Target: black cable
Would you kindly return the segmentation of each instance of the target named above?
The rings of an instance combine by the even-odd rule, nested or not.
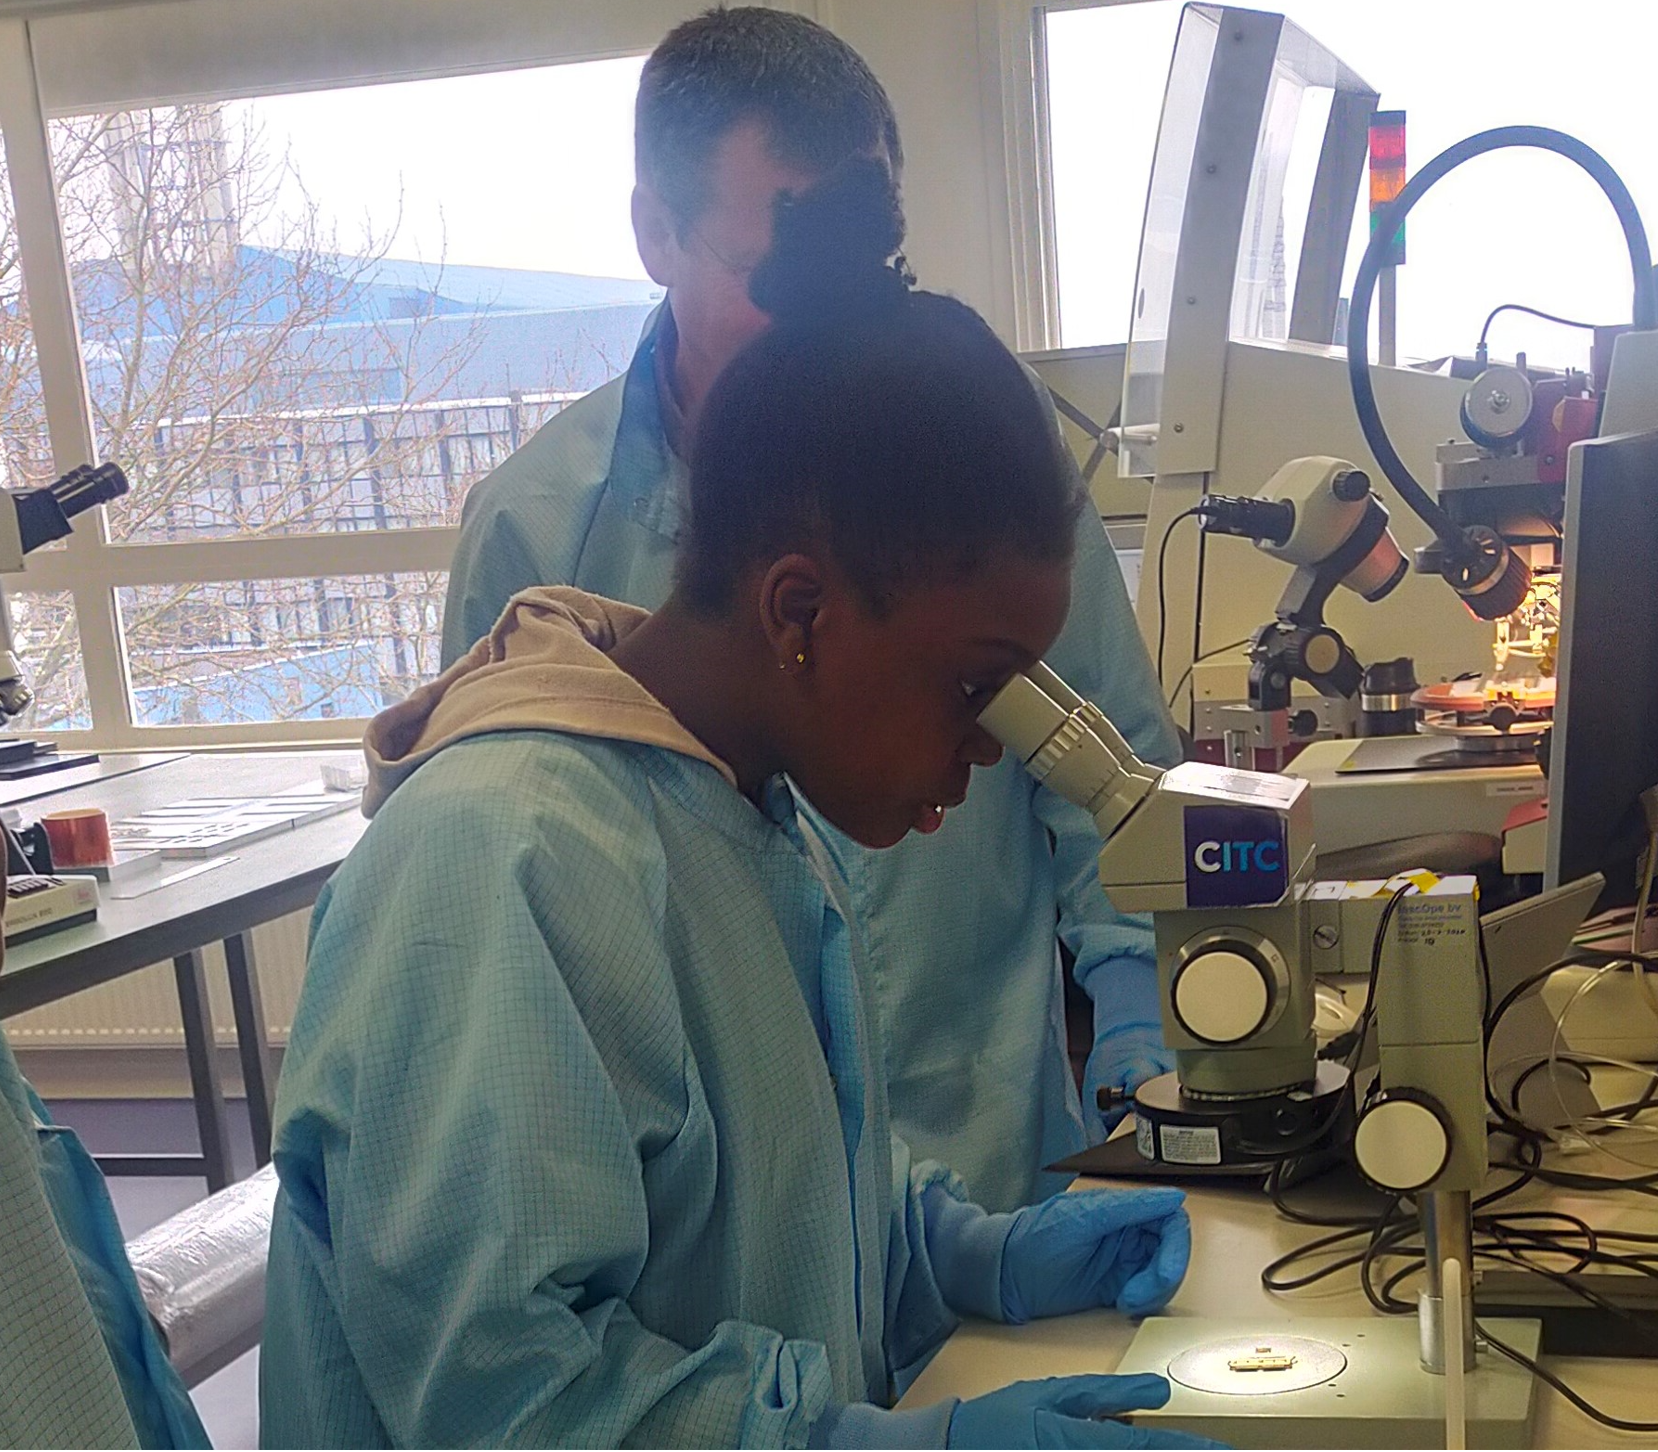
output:
[[[1649,1263],[1658,1257],[1623,1254],[1601,1249],[1602,1239],[1656,1239],[1595,1230],[1580,1218],[1553,1211],[1512,1211],[1475,1218],[1474,1233],[1488,1238],[1473,1245],[1476,1256],[1517,1267],[1565,1287],[1590,1304],[1630,1324],[1639,1335],[1652,1340],[1658,1333],[1625,1308],[1604,1298],[1582,1281],[1579,1274],[1593,1264],[1610,1265],[1658,1279],[1658,1268]],[[1356,1264],[1360,1265],[1361,1285],[1376,1311],[1388,1315],[1410,1314],[1413,1305],[1392,1294],[1400,1283],[1423,1266],[1423,1247],[1413,1243],[1419,1228],[1409,1221],[1393,1221],[1399,1202],[1396,1198],[1378,1217],[1367,1217],[1364,1223],[1309,1242],[1276,1259],[1262,1272],[1261,1281],[1269,1291],[1288,1291],[1312,1285]],[[1291,1279],[1279,1279],[1286,1267],[1362,1236],[1369,1236],[1365,1250]],[[1379,1261],[1409,1256],[1407,1265],[1390,1273],[1378,1288],[1371,1275]],[[1573,1262],[1571,1271],[1554,1270],[1529,1257],[1552,1254]],[[1538,1219],[1565,1221],[1567,1229],[1533,1230],[1515,1222]],[[1568,1243],[1576,1237],[1587,1241],[1582,1250]]]
[[[1375,286],[1394,240],[1412,208],[1438,180],[1462,163],[1490,151],[1523,145],[1551,151],[1577,163],[1599,184],[1613,206],[1625,235],[1634,279],[1633,319],[1636,329],[1649,330],[1658,325],[1658,293],[1653,276],[1650,246],[1636,206],[1621,178],[1597,152],[1571,136],[1543,127],[1513,126],[1484,131],[1444,150],[1410,179],[1398,195],[1373,221],[1372,234],[1353,285],[1347,336],[1349,375],[1355,407],[1365,439],[1385,475],[1409,507],[1426,522],[1459,563],[1469,547],[1464,533],[1414,477],[1393,446],[1380,417],[1370,372],[1368,328]]]
[[[1182,689],[1193,674],[1196,664],[1224,654],[1241,646],[1249,644],[1251,637],[1246,637],[1201,654],[1186,669],[1176,683],[1168,699],[1168,704],[1171,710]]]
[[[1355,1239],[1361,1234],[1368,1233],[1367,1229],[1356,1228],[1343,1231],[1311,1241],[1270,1262],[1260,1273],[1260,1281],[1264,1289],[1273,1292],[1285,1292],[1303,1288],[1351,1266],[1358,1265],[1362,1257],[1355,1254],[1291,1280],[1279,1281],[1276,1275],[1287,1266],[1333,1246]]]
[[[1563,968],[1574,966],[1602,968],[1639,960],[1646,967],[1658,970],[1658,959],[1650,955],[1609,952],[1580,948],[1547,967],[1526,977],[1509,990],[1486,1017],[1484,1036],[1487,1064],[1485,1079],[1485,1095],[1487,1106],[1499,1125],[1520,1140],[1542,1139],[1542,1132],[1516,1118],[1518,1111],[1499,1103],[1489,1077],[1489,1051],[1497,1028],[1504,1017],[1525,995]],[[1642,1190],[1644,1185],[1634,1180],[1618,1180],[1607,1176],[1603,1183],[1623,1185]],[[1521,1083],[1538,1066],[1532,1065],[1521,1075]],[[1520,1168],[1507,1164],[1504,1168]]]
[[[1482,354],[1486,348],[1489,329],[1496,318],[1501,314],[1508,311],[1520,312],[1549,322],[1576,329],[1595,331],[1601,325],[1561,317],[1527,305],[1506,303],[1493,309],[1486,319],[1479,336],[1478,349]]]
[[[1636,1335],[1652,1344],[1658,1344],[1658,1333],[1630,1311],[1596,1292],[1576,1275],[1560,1272],[1488,1247],[1476,1247],[1475,1254],[1477,1258],[1506,1264],[1559,1285],[1590,1305],[1629,1326]],[[1612,1258],[1610,1263],[1633,1267],[1632,1258]]]
[[[1409,1239],[1417,1228],[1404,1221],[1400,1226],[1390,1228],[1390,1223],[1400,1201],[1396,1196],[1379,1217],[1360,1264],[1360,1276],[1361,1288],[1375,1309],[1383,1315],[1407,1314],[1412,1309],[1408,1303],[1398,1301],[1387,1294],[1385,1288],[1377,1288],[1372,1282],[1371,1272],[1378,1258],[1395,1253],[1400,1243]]]
[[[1609,1176],[1583,1172],[1570,1172],[1543,1166],[1530,1167],[1531,1176],[1540,1182],[1559,1188],[1588,1192],[1607,1190],[1621,1190],[1658,1198],[1658,1172],[1628,1177]],[[1491,1167],[1506,1170],[1518,1170],[1526,1167],[1511,1161],[1494,1160]]]
[[[1524,1085],[1535,1073],[1556,1063],[1564,1064],[1577,1070],[1586,1085],[1592,1082],[1588,1066],[1578,1059],[1567,1056],[1558,1057],[1546,1056],[1527,1065],[1510,1087],[1508,1096],[1510,1112],[1517,1117],[1523,1112],[1520,1102],[1520,1096]]]
[[[1561,969],[1574,966],[1603,968],[1636,961],[1652,971],[1658,971],[1658,956],[1625,952],[1606,952],[1580,948],[1564,956],[1548,967],[1530,975],[1514,986],[1499,1002],[1487,1023],[1486,1040],[1489,1045],[1491,1036],[1501,1019],[1530,989],[1539,985]]]
[[[1477,956],[1482,978],[1482,998],[1481,1017],[1482,1027],[1488,1022],[1493,1003],[1493,980],[1488,953],[1485,933],[1482,921],[1476,917],[1477,931]]]
[[[1480,1336],[1495,1350],[1543,1381],[1590,1418],[1600,1424],[1616,1430],[1639,1433],[1658,1432],[1658,1422],[1642,1422],[1613,1416],[1600,1410],[1571,1388],[1559,1377],[1497,1337],[1484,1325],[1476,1319],[1475,1326]]]
[[[1193,627],[1191,645],[1191,653],[1194,665],[1201,654],[1202,642],[1208,542],[1209,536],[1207,531],[1200,528],[1196,572]],[[1191,721],[1195,726],[1195,699],[1191,714]]]
[[[1365,1005],[1354,1027],[1334,1040],[1319,1055],[1325,1059],[1342,1057],[1350,1075],[1356,1070],[1367,1032],[1376,1012],[1376,994],[1386,932],[1401,899],[1416,894],[1416,888],[1408,885],[1390,894],[1373,936],[1370,967]]]
[[[1637,1115],[1658,1103],[1658,1075],[1652,1075],[1638,1099],[1630,1103],[1601,1110],[1602,1114],[1608,1118],[1616,1116],[1633,1120]]]
[[[1164,680],[1164,659],[1167,631],[1166,584],[1165,570],[1167,549],[1175,527],[1184,519],[1200,517],[1201,510],[1200,506],[1193,506],[1177,514],[1166,526],[1161,539],[1157,560],[1157,587],[1159,615],[1156,669],[1160,688]]]
[[[1277,1162],[1269,1172],[1265,1187],[1274,1208],[1287,1219],[1302,1224],[1318,1228],[1334,1229],[1341,1228],[1362,1228],[1368,1231],[1374,1220],[1374,1215],[1350,1216],[1318,1216],[1289,1205],[1285,1199],[1281,1178],[1282,1162]]]

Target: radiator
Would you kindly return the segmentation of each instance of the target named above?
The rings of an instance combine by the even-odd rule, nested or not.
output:
[[[123,1048],[171,1048],[184,1044],[173,967],[168,961],[6,1020],[4,1029],[14,1049]],[[278,919],[254,929],[253,940],[260,988],[271,1043],[285,1045],[304,973],[306,939],[309,911]],[[214,943],[204,953],[215,1037],[220,1045],[235,1045],[235,1029],[221,945]]]

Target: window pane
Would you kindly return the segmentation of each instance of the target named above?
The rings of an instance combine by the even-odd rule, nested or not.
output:
[[[89,728],[92,723],[72,598],[67,592],[16,592],[9,595],[15,648],[35,697],[33,704],[11,723],[11,729],[26,732]]]
[[[1052,175],[1062,345],[1071,347],[1127,341],[1136,268],[1161,105],[1179,21],[1179,5],[1158,0],[1107,8],[1059,11],[1045,15]]]
[[[131,674],[133,719],[138,725],[227,724],[365,717],[400,699],[437,670],[446,573],[387,575],[123,588],[117,591]]]
[[[171,107],[54,122],[53,145],[101,451],[127,468],[134,490],[109,510],[116,541],[151,541],[454,524],[465,490],[562,406],[622,370],[659,291],[644,275],[628,226],[632,99],[641,62],[630,59],[217,104]],[[580,134],[580,147],[542,146],[539,139]]]
[[[1563,129],[1599,150],[1623,176],[1650,227],[1658,216],[1658,153],[1650,144],[1650,46],[1635,43],[1651,29],[1643,7],[1616,0],[1585,0],[1562,27],[1558,7],[1541,0],[1509,0],[1493,26],[1490,7],[1445,4],[1442,0],[1276,0],[1268,8],[1285,14],[1380,90],[1383,107],[1406,109],[1411,171],[1456,141],[1494,125],[1520,122]],[[1472,350],[1487,311],[1503,301],[1523,302],[1570,317],[1607,322],[1628,321],[1632,286],[1627,252],[1610,207],[1587,176],[1563,159],[1535,151],[1512,151],[1475,160],[1438,185],[1410,216],[1408,261],[1398,279],[1399,355],[1420,358]],[[1151,158],[1179,8],[1178,0],[1147,0],[1133,4],[1054,12],[1046,17],[1054,187],[1063,343],[1071,346],[1124,341]],[[1587,366],[1588,336],[1509,314],[1493,326],[1492,352],[1508,358],[1521,348],[1548,366]],[[1362,196],[1348,257],[1346,293],[1368,236],[1367,203]],[[1285,219],[1286,249],[1292,256],[1301,219]],[[1467,56],[1480,56],[1480,82],[1467,84]]]

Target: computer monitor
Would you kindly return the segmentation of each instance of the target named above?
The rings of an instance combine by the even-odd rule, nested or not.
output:
[[[1658,430],[1593,439],[1571,446],[1568,463],[1557,698],[1550,756],[1546,887],[1555,887],[1599,870],[1608,877],[1603,906],[1633,901],[1634,867],[1648,834],[1636,797],[1658,782]]]

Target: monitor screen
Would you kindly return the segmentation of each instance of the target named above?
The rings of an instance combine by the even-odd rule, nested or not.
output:
[[[1636,798],[1658,781],[1658,430],[1595,439],[1571,446],[1568,468],[1557,699],[1549,766],[1549,814],[1546,886],[1554,887],[1599,870],[1608,876],[1608,893],[1602,905],[1633,901],[1635,865],[1649,834]]]

